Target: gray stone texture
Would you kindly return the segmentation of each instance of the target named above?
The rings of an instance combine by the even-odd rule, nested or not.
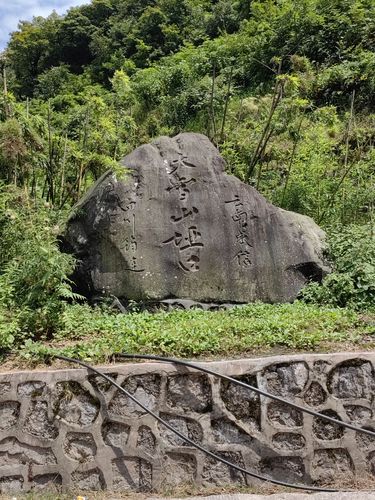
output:
[[[159,491],[192,483],[200,486],[243,485],[258,486],[258,482],[198,451],[119,394],[116,388],[103,383],[85,369],[0,373],[0,387],[6,388],[0,396],[0,493],[64,487],[93,490],[104,489],[115,491]],[[103,367],[104,372],[113,376],[117,382],[187,437],[240,466],[271,477],[292,482],[323,485],[343,478],[344,484],[351,480],[373,481],[375,474],[375,439],[330,423],[205,374],[164,363],[136,363]],[[373,394],[375,353],[346,353],[325,355],[319,354],[200,363],[214,370],[234,377],[303,405],[307,404],[332,417],[370,428],[375,428],[373,417],[375,405]]]
[[[126,177],[109,172],[103,175],[75,207],[63,240],[63,249],[75,254],[81,262],[74,278],[80,291],[89,295],[111,294],[116,297],[135,300],[154,301],[171,298],[184,298],[207,303],[244,303],[253,301],[280,302],[293,300],[308,279],[320,280],[327,270],[322,257],[324,233],[310,218],[278,208],[270,204],[252,187],[225,173],[225,163],[218,151],[204,135],[184,133],[173,138],[161,137],[150,144],[139,147],[121,161]]]

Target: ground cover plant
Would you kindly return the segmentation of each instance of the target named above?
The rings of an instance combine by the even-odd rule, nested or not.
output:
[[[99,362],[111,361],[112,354],[121,352],[132,353],[157,354],[169,356],[194,358],[199,357],[211,358],[244,356],[259,353],[324,349],[330,346],[366,345],[370,347],[375,345],[375,316],[363,317],[351,310],[325,307],[296,302],[292,304],[284,304],[274,305],[257,303],[221,311],[205,311],[199,310],[163,312],[154,313],[146,312],[135,312],[125,315],[98,308],[93,309],[86,305],[74,305],[64,312],[61,319],[61,327],[55,334],[52,341],[37,341],[28,340],[17,350],[17,356],[30,362],[42,360],[50,355],[57,354]]]

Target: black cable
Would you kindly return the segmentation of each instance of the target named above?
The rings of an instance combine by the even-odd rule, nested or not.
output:
[[[167,422],[147,407],[109,376],[84,362],[74,359],[58,355],[50,355],[55,358],[80,365],[102,377],[109,382],[129,398],[160,423],[166,427],[180,438],[205,454],[237,470],[242,473],[263,481],[290,488],[304,490],[323,492],[336,492],[339,490],[322,488],[311,486],[295,485],[263,476],[245,469],[208,450],[188,437],[181,433]]]
[[[285,404],[303,412],[330,422],[370,436],[375,437],[375,432],[370,430],[358,427],[346,422],[344,422],[291,402],[281,397],[269,393],[251,385],[231,377],[194,364],[189,362],[177,359],[164,357],[153,355],[148,355],[126,354],[120,353],[113,356],[128,359],[141,359],[152,360],[171,363],[195,369],[220,378],[255,392],[261,395]]]

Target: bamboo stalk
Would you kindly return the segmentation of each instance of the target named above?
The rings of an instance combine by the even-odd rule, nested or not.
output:
[[[283,190],[281,202],[281,206],[283,206],[288,185],[294,160],[298,142],[298,140],[302,125],[304,117],[305,116],[302,116],[297,131],[296,137],[294,141],[291,155],[289,163],[287,172],[286,179]]]
[[[228,106],[230,97],[230,93],[233,75],[233,66],[231,66],[230,73],[227,90],[225,101],[223,117],[222,122],[220,137],[221,144],[224,140],[224,136],[225,126],[227,114]]]
[[[344,161],[344,172],[329,200],[326,207],[323,211],[317,223],[322,223],[327,212],[332,206],[336,197],[336,196],[347,176],[350,172],[356,161],[352,161],[348,167],[349,147],[349,134],[351,127],[354,111],[355,90],[353,90],[351,98],[351,102],[350,113],[346,134],[346,147]]]
[[[60,192],[59,203],[61,206],[63,196],[65,179],[65,168],[67,152],[67,134],[65,134],[64,151],[63,155],[62,168],[61,175]]]
[[[212,82],[210,98],[210,115],[213,134],[212,138],[213,140],[216,136],[216,123],[214,107],[214,97],[215,91],[216,71],[216,66],[214,62],[213,67],[212,78]]]

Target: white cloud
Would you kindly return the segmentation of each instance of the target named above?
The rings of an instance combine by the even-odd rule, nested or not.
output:
[[[35,16],[41,16],[46,17],[55,9],[59,14],[63,14],[68,8],[86,3],[88,3],[88,0],[4,0],[0,0],[0,21],[1,25],[0,30],[0,50],[4,48],[9,39],[9,34],[13,31],[17,29],[18,22],[21,20],[30,20]]]

